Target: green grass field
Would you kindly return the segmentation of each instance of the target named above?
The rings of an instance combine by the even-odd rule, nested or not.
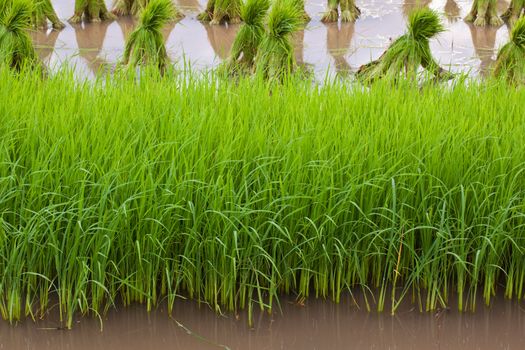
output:
[[[210,304],[218,311],[278,307],[278,297],[283,294],[339,300],[342,294],[363,289],[371,309],[394,311],[402,300],[415,301],[423,311],[448,304],[452,295],[458,295],[460,310],[473,309],[479,296],[489,302],[494,294],[523,298],[525,273],[525,90],[494,81],[457,83],[452,87],[379,82],[366,89],[343,82],[329,82],[321,86],[293,79],[281,85],[269,85],[256,78],[227,82],[214,78],[142,76],[139,82],[117,76],[112,80],[80,82],[68,73],[59,73],[43,80],[33,73],[15,74],[0,70],[0,312],[6,320],[41,316],[56,298],[64,323],[71,327],[73,313],[102,314],[115,303],[144,302],[149,309],[165,299],[171,308],[179,294]]]

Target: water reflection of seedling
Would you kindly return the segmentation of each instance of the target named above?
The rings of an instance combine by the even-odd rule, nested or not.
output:
[[[110,22],[103,22],[103,23],[93,24],[85,23],[87,24],[74,24],[72,25],[74,29],[80,56],[85,59],[90,70],[96,75],[102,72],[107,67],[107,63],[100,55]]]
[[[339,7],[341,12],[341,22],[354,22],[360,16],[361,12],[359,8],[355,5],[355,0],[328,0],[328,10],[323,16],[321,20],[323,23],[337,22],[339,18]]]
[[[104,0],[75,0],[75,9],[73,17],[71,17],[69,21],[72,23],[80,23],[83,19],[89,22],[98,22],[106,20],[111,20],[115,18],[114,15],[109,12],[107,8]]]
[[[116,0],[112,9],[112,13],[117,16],[126,16],[130,15],[134,16],[138,16],[145,7],[149,4],[150,0]],[[185,16],[177,8],[173,3],[171,3],[173,16],[172,20],[177,20],[182,18]]]
[[[432,10],[426,8],[414,11],[409,15],[408,22],[408,33],[396,39],[384,53],[378,59],[360,67],[357,73],[357,77],[362,81],[369,82],[382,78],[390,78],[394,79],[400,76],[411,78],[416,76],[420,67],[422,67],[429,73],[440,79],[450,79],[452,74],[440,67],[433,57],[430,49],[429,40],[445,30],[440,21],[438,14]]]
[[[494,76],[500,78],[504,78],[509,82],[513,84],[525,84],[525,16],[516,21],[510,35],[510,41],[499,50],[494,69]]]
[[[450,22],[456,22],[460,17],[461,10],[456,1],[454,0],[447,0],[444,9],[445,15],[449,21]]]
[[[35,50],[39,57],[42,62],[48,63],[51,55],[54,51],[55,46],[60,32],[55,30],[44,31],[40,30],[33,30],[29,32],[32,39],[33,45],[34,43]]]
[[[512,0],[509,7],[502,16],[502,18],[508,22],[512,28],[519,18],[525,16],[525,0]]]
[[[48,20],[50,21],[54,29],[62,29],[66,26],[60,20],[57,15],[50,0],[33,0],[34,3],[32,17],[32,23],[35,28],[46,29],[48,24]]]
[[[328,52],[333,58],[335,62],[335,68],[338,74],[345,77],[351,70],[351,68],[345,57],[349,50],[354,32],[354,23],[341,23],[339,27],[336,23],[326,25],[327,33],[327,46]]]
[[[226,23],[233,24],[240,22],[240,9],[241,5],[240,0],[209,0],[207,4],[206,9],[202,13],[198,15],[198,19],[204,22],[208,22],[213,25]]]
[[[471,24],[468,25],[470,30],[473,44],[477,57],[479,58],[481,62],[479,70],[481,75],[484,76],[488,73],[490,67],[494,61],[493,57],[494,53],[497,32],[499,28],[490,26],[488,27],[477,27]]]
[[[214,26],[204,23],[203,25],[207,33],[208,40],[216,56],[218,56],[221,60],[225,60],[228,58],[234,43],[239,26],[237,25],[226,25]]]
[[[469,13],[465,18],[465,22],[472,22],[476,26],[483,26],[487,25],[497,26],[501,26],[503,23],[502,19],[498,16],[497,11],[497,0],[474,0],[471,11]]]

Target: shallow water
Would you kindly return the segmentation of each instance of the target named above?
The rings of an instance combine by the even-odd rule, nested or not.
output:
[[[295,36],[296,57],[298,61],[311,67],[318,79],[323,79],[326,75],[343,74],[354,71],[361,65],[380,56],[391,40],[404,33],[406,14],[415,6],[416,0],[356,0],[362,11],[362,17],[355,23],[324,24],[319,21],[326,8],[326,0],[306,0],[306,8],[312,19],[305,30]],[[92,77],[105,64],[115,64],[122,55],[125,38],[133,28],[135,21],[130,17],[111,22],[76,25],[68,25],[64,30],[57,32],[49,30],[45,32],[41,31],[32,34],[40,56],[50,67],[57,68],[65,62],[74,66],[80,76]],[[433,54],[444,67],[456,72],[468,72],[472,75],[484,74],[494,60],[497,50],[509,39],[507,26],[481,28],[465,23],[462,19],[470,8],[471,1],[467,0],[423,0],[419,3],[441,12],[447,31],[431,42]],[[205,6],[205,0],[174,0],[186,16],[183,20],[166,28],[164,32],[170,57],[178,66],[188,62],[196,69],[204,69],[214,67],[227,57],[239,26],[210,26],[201,23],[194,18]],[[59,17],[65,21],[73,14],[74,0],[52,0]],[[499,0],[499,9],[502,13],[509,4],[505,1]],[[110,8],[113,0],[105,0]]]
[[[103,332],[95,318],[79,318],[71,330],[58,330],[59,322],[50,317],[36,323],[29,321],[13,326],[0,321],[0,349],[73,350],[103,349],[118,350],[153,349],[189,349],[196,350],[215,349],[248,350],[279,349],[295,350],[324,349],[383,349],[474,350],[523,349],[525,345],[525,306],[513,301],[498,300],[490,307],[479,306],[476,312],[461,313],[451,310],[443,310],[433,313],[421,313],[408,304],[393,317],[387,312],[381,314],[358,309],[353,303],[347,302],[337,305],[327,301],[311,300],[300,306],[292,300],[282,301],[282,311],[269,315],[265,313],[257,316],[253,327],[248,326],[245,314],[218,316],[206,306],[198,307],[196,303],[187,301],[178,301],[171,319],[161,307],[148,314],[143,306],[134,306],[118,311],[111,311],[104,320]]]

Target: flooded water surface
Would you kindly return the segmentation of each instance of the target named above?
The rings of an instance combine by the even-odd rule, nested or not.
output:
[[[349,23],[324,24],[319,21],[326,8],[326,0],[306,0],[306,9],[312,18],[305,30],[298,33],[294,38],[297,61],[311,67],[319,79],[338,73],[345,74],[356,70],[361,65],[379,57],[392,40],[405,32],[407,14],[416,6],[426,6],[440,12],[447,30],[431,42],[433,54],[444,67],[456,72],[467,72],[473,75],[484,74],[494,60],[497,51],[508,39],[508,29],[505,25],[500,27],[476,27],[461,20],[470,9],[471,1],[467,0],[373,0],[356,0],[363,13],[355,24]],[[55,68],[65,63],[73,65],[79,74],[92,77],[104,64],[115,65],[123,53],[125,38],[135,26],[136,20],[126,17],[110,22],[69,25],[59,32],[49,30],[32,33],[40,56],[50,67]],[[205,0],[174,0],[187,17],[165,28],[164,33],[170,57],[177,64],[182,66],[186,62],[200,70],[214,67],[227,57],[239,26],[212,26],[198,22],[195,17],[205,6]],[[59,17],[66,21],[74,12],[74,0],[52,0]],[[499,0],[498,6],[501,13],[509,6],[507,1]],[[108,6],[112,7],[112,0],[106,0]]]

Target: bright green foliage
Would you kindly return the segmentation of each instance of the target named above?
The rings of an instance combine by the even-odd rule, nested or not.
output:
[[[483,26],[487,25],[498,26],[502,25],[503,23],[502,19],[498,16],[497,11],[497,0],[474,0],[471,10],[465,19],[465,21],[470,22],[477,26]]]
[[[37,56],[30,37],[27,31],[31,24],[31,18],[33,11],[33,3],[29,0],[0,0],[0,71],[5,67],[18,70],[26,66],[34,66],[37,62]]]
[[[32,25],[37,28],[47,28],[47,21],[50,21],[54,29],[62,29],[66,26],[60,20],[57,15],[50,0],[33,0],[34,6],[33,5],[32,21]]]
[[[510,41],[502,47],[499,51],[494,70],[494,75],[499,78],[503,77],[509,82],[515,84],[525,84],[525,17],[521,17],[516,23],[510,34]]]
[[[116,0],[112,9],[112,13],[118,16],[125,16],[129,15],[138,16],[143,9],[147,6],[150,0]],[[172,20],[176,20],[185,16],[178,10],[176,6],[172,3],[173,9],[173,16]]]
[[[235,38],[231,52],[230,57],[226,63],[226,69],[231,73],[243,72],[248,73],[252,72],[253,70],[258,49],[264,34],[264,24],[270,4],[269,0],[246,0],[241,7],[241,18],[243,22]]]
[[[209,0],[206,8],[203,13],[199,14],[198,19],[204,22],[208,22],[213,25],[226,23],[233,24],[241,22],[241,0]]]
[[[337,22],[339,18],[339,6],[341,10],[341,22],[355,22],[360,15],[361,11],[355,4],[355,0],[328,0],[328,10],[322,17],[321,21],[327,23],[333,22]]]
[[[512,28],[513,27],[517,20],[521,17],[525,16],[525,0],[512,0],[508,9],[502,16],[509,24]]]
[[[432,10],[425,8],[413,11],[409,16],[408,21],[408,32],[394,41],[386,51],[378,59],[360,67],[357,76],[360,80],[367,82],[371,82],[384,77],[394,79],[400,76],[408,77],[412,78],[416,76],[420,67],[422,67],[428,72],[438,78],[450,78],[451,74],[440,67],[433,57],[430,48],[429,39],[444,31],[444,28],[437,14]]]
[[[114,19],[114,15],[109,12],[107,8],[104,0],[75,0],[75,11],[73,17],[70,18],[70,22],[75,23],[79,23],[84,19],[87,21],[95,22]]]
[[[148,66],[157,67],[162,73],[169,64],[169,60],[163,38],[162,29],[174,16],[173,10],[174,8],[171,0],[151,0],[141,12],[139,22],[137,27],[130,35],[126,42],[122,64],[132,68],[139,66]]]
[[[257,73],[266,79],[272,81],[280,81],[294,71],[296,66],[292,41],[292,34],[300,29],[301,26],[304,22],[301,9],[297,7],[293,0],[276,0],[271,7],[268,17],[267,27],[255,59]]]

